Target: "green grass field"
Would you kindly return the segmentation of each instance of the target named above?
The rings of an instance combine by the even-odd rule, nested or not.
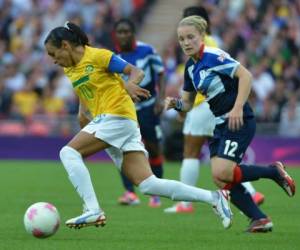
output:
[[[88,164],[97,194],[103,208],[107,215],[107,226],[103,228],[90,227],[76,231],[65,227],[63,222],[70,217],[77,216],[81,211],[81,202],[69,181],[63,167],[59,162],[17,161],[0,161],[1,190],[0,203],[1,214],[0,235],[0,250],[91,250],[95,249],[108,250],[155,250],[166,249],[170,250],[217,249],[230,249],[273,250],[300,249],[300,216],[299,209],[300,199],[298,193],[294,198],[290,198],[275,184],[266,179],[255,183],[255,187],[266,195],[266,201],[262,206],[264,211],[272,218],[274,225],[273,233],[263,234],[249,234],[243,232],[248,224],[248,220],[234,208],[234,225],[226,231],[222,228],[221,223],[208,205],[199,203],[196,204],[196,213],[183,215],[163,214],[163,208],[170,206],[173,202],[163,198],[162,208],[153,209],[147,206],[148,198],[142,197],[142,205],[134,207],[123,207],[117,204],[116,200],[123,191],[118,173],[115,167],[108,163],[92,163]],[[25,232],[23,224],[23,215],[28,206],[39,201],[47,201],[52,203],[58,208],[63,223],[56,235],[46,239],[36,239]],[[215,189],[211,181],[209,168],[202,168],[199,186],[208,188]],[[178,179],[179,173],[179,163],[167,163],[165,169],[165,177]],[[290,168],[289,171],[299,184],[300,178],[300,168]]]

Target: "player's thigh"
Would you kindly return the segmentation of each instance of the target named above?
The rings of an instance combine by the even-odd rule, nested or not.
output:
[[[102,150],[108,147],[109,145],[105,142],[95,137],[94,134],[90,134],[86,132],[82,131],[80,131],[67,145],[73,148],[79,152],[83,157],[86,157]]]
[[[129,152],[124,152],[123,157],[122,171],[128,178],[133,184],[138,185],[144,180],[153,174],[150,167],[148,160],[144,152],[140,151],[127,151]]]

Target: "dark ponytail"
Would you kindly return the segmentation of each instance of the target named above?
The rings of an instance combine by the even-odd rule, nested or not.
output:
[[[80,27],[75,24],[68,21],[67,21],[64,26],[65,27],[59,27],[55,28],[49,33],[44,42],[46,45],[49,41],[53,45],[58,48],[60,48],[62,40],[65,40],[71,43],[75,46],[82,46],[89,45],[89,41],[87,35],[82,31]]]

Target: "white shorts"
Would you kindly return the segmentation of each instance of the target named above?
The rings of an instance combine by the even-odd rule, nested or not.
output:
[[[211,111],[207,102],[204,102],[197,106],[192,108],[192,110],[187,113],[186,118],[184,123],[183,132],[184,135],[201,136],[213,136],[213,132],[216,124],[215,117]]]
[[[112,146],[105,150],[111,158],[117,167],[121,170],[123,159],[123,153],[130,151],[143,151],[148,158],[148,153],[145,148],[141,138],[140,130],[137,122],[129,119],[117,116],[103,114],[96,117],[87,125],[81,130],[91,134],[95,134],[95,137],[98,138]]]

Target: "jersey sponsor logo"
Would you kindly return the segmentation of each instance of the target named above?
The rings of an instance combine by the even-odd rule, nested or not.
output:
[[[208,74],[205,70],[201,70],[199,74],[200,74],[200,79],[205,79],[206,78]]]
[[[224,62],[224,61],[226,58],[226,54],[223,53],[218,56],[220,57],[217,57],[217,60],[221,61],[219,62]]]
[[[88,80],[89,82],[89,77],[90,76],[86,75],[84,76],[73,82],[72,81],[73,88],[75,88],[82,84],[83,83],[87,82]]]

